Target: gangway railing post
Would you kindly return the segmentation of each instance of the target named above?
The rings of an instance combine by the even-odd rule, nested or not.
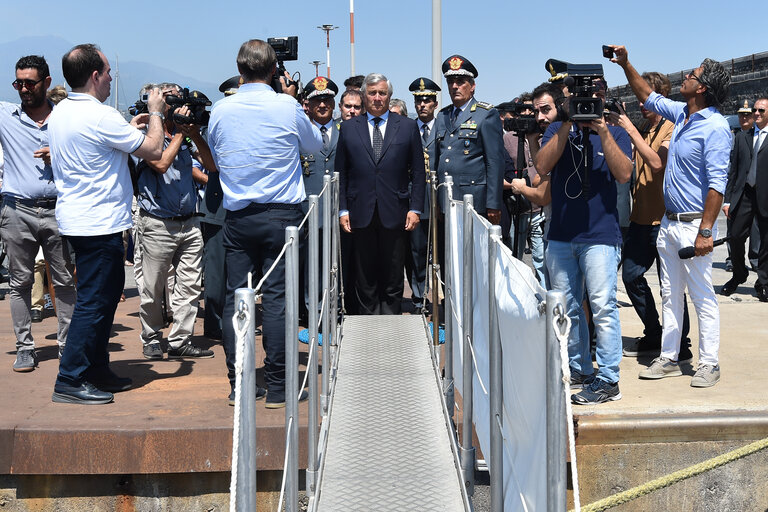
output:
[[[439,327],[440,323],[439,306],[439,293],[440,285],[438,279],[439,266],[438,251],[437,203],[437,173],[432,169],[429,176],[428,185],[430,188],[430,223],[431,229],[429,235],[431,239],[432,254],[432,262],[431,283],[430,287],[432,294],[432,333],[433,341],[432,354],[435,361],[438,361],[439,349]],[[426,295],[422,297],[423,306],[426,306]],[[425,153],[427,163],[430,159]]]
[[[490,476],[491,512],[503,512],[503,437],[502,433],[503,417],[502,411],[503,403],[502,354],[501,338],[499,331],[495,288],[496,276],[496,262],[499,245],[502,237],[501,226],[494,225],[490,229],[488,240],[489,328],[488,332],[489,340],[490,408]]]
[[[473,421],[473,363],[472,352],[473,330],[473,274],[474,270],[473,251],[474,247],[473,232],[473,220],[472,216],[473,198],[469,193],[463,196],[464,203],[463,220],[463,263],[462,276],[463,280],[462,299],[462,340],[463,344],[462,359],[462,372],[463,378],[462,397],[463,403],[461,452],[461,463],[463,477],[468,497],[474,495],[474,486],[475,450],[472,443]]]
[[[330,290],[331,282],[330,274],[331,268],[331,250],[332,224],[338,223],[338,219],[332,219],[332,195],[331,176],[326,174],[323,178],[323,222],[322,267],[323,298],[324,304],[322,319],[322,326],[325,342],[322,346],[322,379],[321,400],[322,414],[326,416],[328,407],[329,379],[330,371],[329,344],[327,340],[330,336],[331,329],[330,324],[331,300]]]
[[[285,448],[288,452],[286,457],[285,478],[285,512],[296,512],[298,505],[298,382],[298,325],[299,285],[298,273],[299,261],[299,232],[297,226],[290,226],[285,229],[285,242],[289,245],[286,252],[285,273],[285,299],[286,303],[285,318],[285,401],[286,405],[285,418],[287,443]]]
[[[453,280],[451,259],[452,253],[452,241],[450,217],[453,178],[445,175],[444,206],[444,257],[443,261],[444,297],[445,335],[444,354],[444,368],[443,391],[449,418],[454,419],[455,401],[454,374],[454,363],[453,359],[454,345],[453,320],[453,302],[452,298],[453,288]],[[438,303],[433,303],[433,310],[438,308]],[[433,259],[437,259],[437,247]]]
[[[240,288],[235,291],[235,303],[238,314],[238,328],[236,332],[238,338],[242,332],[245,338],[242,363],[242,374],[238,392],[242,395],[238,402],[240,423],[237,438],[237,462],[236,466],[237,476],[235,486],[235,505],[238,510],[256,510],[257,472],[256,458],[257,452],[256,400],[255,353],[255,290],[251,288]],[[240,339],[236,339],[236,343],[240,344]]]
[[[309,195],[309,202],[310,208],[309,212],[308,261],[308,282],[309,304],[308,320],[309,324],[309,351],[310,357],[306,368],[309,388],[308,419],[308,455],[306,475],[306,491],[308,498],[314,495],[317,481],[318,447],[318,401],[319,397],[317,381],[318,373],[318,362],[317,358],[318,348],[318,321],[319,313],[318,309],[319,247],[319,217],[318,212],[319,204],[318,195]]]
[[[565,396],[563,392],[561,361],[559,341],[554,330],[554,320],[565,313],[565,295],[561,292],[548,290],[546,303],[546,424],[547,446],[546,450],[547,460],[547,512],[558,512],[566,509],[567,477],[566,456],[566,427]]]
[[[327,335],[330,340],[329,346],[337,346],[338,308],[339,294],[341,285],[340,272],[339,251],[340,229],[337,206],[339,203],[339,173],[335,171],[332,183],[332,207],[334,212],[333,233],[331,245],[332,251],[331,259],[332,269],[332,280],[331,287],[333,291],[329,308],[331,312],[331,332]]]

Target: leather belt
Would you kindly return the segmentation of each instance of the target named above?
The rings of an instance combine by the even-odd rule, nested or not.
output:
[[[703,217],[703,213],[699,212],[679,213],[675,213],[667,211],[666,210],[665,215],[669,220],[684,222],[691,222],[695,220],[701,219]]]
[[[25,198],[17,198],[9,197],[7,198],[13,201],[17,204],[26,206],[31,207],[38,207],[50,209],[54,209],[58,198],[54,197],[32,198],[31,199]]]
[[[161,217],[150,213],[143,209],[139,209],[142,214],[155,219],[163,221],[185,221],[191,218],[196,215],[194,213],[186,215],[169,217]]]

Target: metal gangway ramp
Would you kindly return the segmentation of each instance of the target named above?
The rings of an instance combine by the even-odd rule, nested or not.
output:
[[[332,394],[326,447],[320,472],[316,511],[327,512],[372,510],[383,511],[467,511],[470,506],[463,487],[454,441],[444,407],[440,382],[433,363],[427,332],[421,315],[406,316],[345,316],[339,351],[335,386]]]

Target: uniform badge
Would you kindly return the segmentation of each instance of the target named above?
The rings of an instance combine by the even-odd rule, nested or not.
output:
[[[327,88],[328,84],[328,80],[326,78],[322,77],[316,77],[313,82],[316,90],[319,91],[323,91]]]
[[[470,141],[469,139],[465,139],[464,141],[464,145],[467,149],[470,145]]]
[[[463,152],[464,155],[469,155],[470,151],[467,149],[466,148]]]
[[[450,69],[455,71],[460,69],[464,61],[460,58],[458,56],[454,56],[449,62]]]
[[[424,91],[425,89],[425,84],[423,79],[420,79],[419,88],[420,91]]]

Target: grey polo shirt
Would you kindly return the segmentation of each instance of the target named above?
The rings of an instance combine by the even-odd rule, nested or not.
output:
[[[52,198],[57,196],[57,190],[55,185],[51,166],[45,165],[42,159],[33,156],[36,151],[49,145],[47,120],[40,127],[23,111],[20,104],[14,104],[6,102],[0,102],[0,141],[4,155],[4,167],[1,193],[8,196],[28,199],[46,197]]]

